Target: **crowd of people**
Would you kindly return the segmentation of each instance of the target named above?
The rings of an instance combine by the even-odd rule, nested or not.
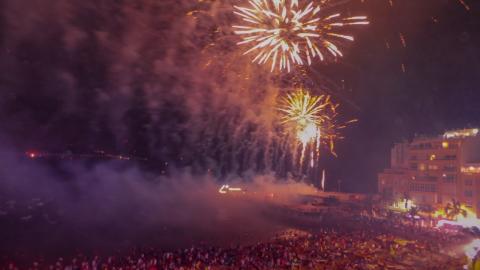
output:
[[[320,229],[310,233],[299,233],[295,230],[277,237],[272,240],[251,245],[228,247],[199,246],[173,251],[166,252],[154,249],[138,249],[127,254],[103,257],[78,255],[71,259],[61,258],[52,263],[37,261],[20,267],[13,262],[8,262],[2,269],[68,269],[144,269],[148,270],[163,269],[323,269],[327,270],[382,269],[406,269],[451,270],[462,269],[466,262],[462,256],[448,255],[443,248],[457,238],[459,242],[461,237],[425,231],[413,230],[408,238],[402,238],[393,233],[386,233],[373,227],[350,231],[327,229]]]
[[[452,270],[463,269],[469,260],[460,252],[452,253],[452,246],[460,246],[472,236],[458,231],[441,231],[434,228],[422,227],[403,219],[401,215],[388,216],[381,218],[370,215],[360,215],[337,209],[324,209],[314,215],[297,210],[293,214],[279,207],[273,218],[281,217],[291,222],[290,227],[302,228],[299,230],[287,230],[268,241],[240,245],[217,247],[205,244],[173,251],[156,247],[137,249],[127,252],[119,252],[114,255],[84,255],[80,254],[56,259],[14,259],[0,256],[0,269],[16,270],[21,269],[83,270],[110,269],[143,269],[147,270],[166,269],[307,269],[332,270],[418,269],[435,270]]]

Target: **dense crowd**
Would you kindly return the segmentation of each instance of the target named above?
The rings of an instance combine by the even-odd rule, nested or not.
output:
[[[253,244],[239,245],[228,247],[217,247],[201,245],[174,251],[167,251],[154,248],[136,249],[130,252],[122,252],[112,256],[95,255],[91,256],[78,254],[72,257],[59,258],[55,260],[39,259],[33,262],[14,260],[0,256],[0,269],[14,270],[19,269],[85,270],[96,269],[143,269],[147,270],[166,269],[299,269],[344,270],[404,269],[449,270],[463,269],[467,262],[463,255],[450,253],[452,246],[460,245],[468,240],[470,236],[458,231],[444,231],[423,227],[404,219],[400,215],[381,218],[370,215],[358,215],[351,212],[326,209],[314,214],[310,213],[306,215],[299,211],[293,211],[300,217],[284,216],[289,220],[299,220],[301,224],[291,224],[291,227],[304,227],[304,231],[290,230],[268,241],[264,241]],[[285,215],[285,208],[279,214]]]
[[[35,262],[26,268],[31,269],[145,269],[149,270],[162,269],[319,269],[338,270],[361,269],[432,269],[451,270],[462,269],[465,262],[461,257],[453,257],[443,252],[447,240],[450,242],[456,236],[440,237],[442,234],[412,229],[410,239],[402,238],[392,233],[380,232],[372,228],[347,232],[331,229],[321,229],[311,233],[300,233],[292,231],[269,241],[245,246],[239,246],[224,248],[201,246],[178,250],[173,252],[163,252],[153,249],[136,250],[126,255],[120,255],[102,258],[98,256],[90,257],[79,255],[72,259],[59,258],[55,263]],[[13,262],[6,264],[6,269],[19,269]],[[432,237],[436,237],[434,241],[427,241]]]

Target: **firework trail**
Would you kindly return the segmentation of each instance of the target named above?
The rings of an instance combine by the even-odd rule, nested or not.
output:
[[[262,64],[270,63],[272,73],[275,69],[291,71],[293,65],[311,65],[313,60],[317,58],[323,61],[329,56],[335,58],[344,56],[339,46],[342,41],[354,41],[353,36],[342,33],[343,28],[348,26],[369,24],[366,16],[342,17],[340,13],[323,16],[322,7],[311,1],[297,0],[251,0],[248,7],[235,6],[235,13],[243,20],[243,25],[234,25],[235,33],[243,38],[237,45],[247,45],[251,46],[244,54],[256,53],[256,55],[251,62]]]
[[[466,9],[464,10],[470,11],[470,6],[463,0],[459,0],[459,3]]]

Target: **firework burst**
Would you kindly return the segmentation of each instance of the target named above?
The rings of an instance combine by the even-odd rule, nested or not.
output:
[[[305,90],[300,89],[283,97],[278,108],[281,114],[281,123],[285,126],[287,130],[293,131],[298,141],[302,146],[300,162],[303,163],[308,145],[312,146],[310,154],[311,167],[313,167],[315,161],[319,155],[321,146],[327,146],[332,154],[336,155],[334,149],[334,141],[341,138],[338,131],[347,125],[337,125],[337,109],[339,105],[332,102],[329,96],[322,95],[320,96],[313,96]],[[353,120],[346,123],[357,121]]]
[[[343,41],[354,41],[354,36],[342,34],[341,30],[347,26],[358,25],[365,25],[369,23],[365,16],[343,17],[339,13],[326,16],[322,15],[321,6],[306,0],[249,0],[249,7],[235,6],[235,14],[241,18],[244,24],[233,26],[235,34],[241,36],[243,40],[237,44],[252,46],[244,54],[256,53],[252,61],[261,64],[270,63],[272,72],[276,69],[290,71],[293,65],[310,65],[314,59],[318,58],[323,62],[328,56],[336,58],[344,56],[338,44]]]

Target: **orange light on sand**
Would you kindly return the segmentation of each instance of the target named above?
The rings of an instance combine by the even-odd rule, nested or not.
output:
[[[462,204],[462,209],[466,211],[466,216],[464,216],[460,214],[455,217],[454,216],[454,220],[451,220],[443,219],[439,221],[436,227],[439,228],[446,224],[456,226],[460,226],[464,228],[478,227],[480,230],[480,219],[477,218],[475,213],[469,208],[465,207]],[[435,217],[443,217],[447,216],[444,209],[438,209],[434,214]]]

